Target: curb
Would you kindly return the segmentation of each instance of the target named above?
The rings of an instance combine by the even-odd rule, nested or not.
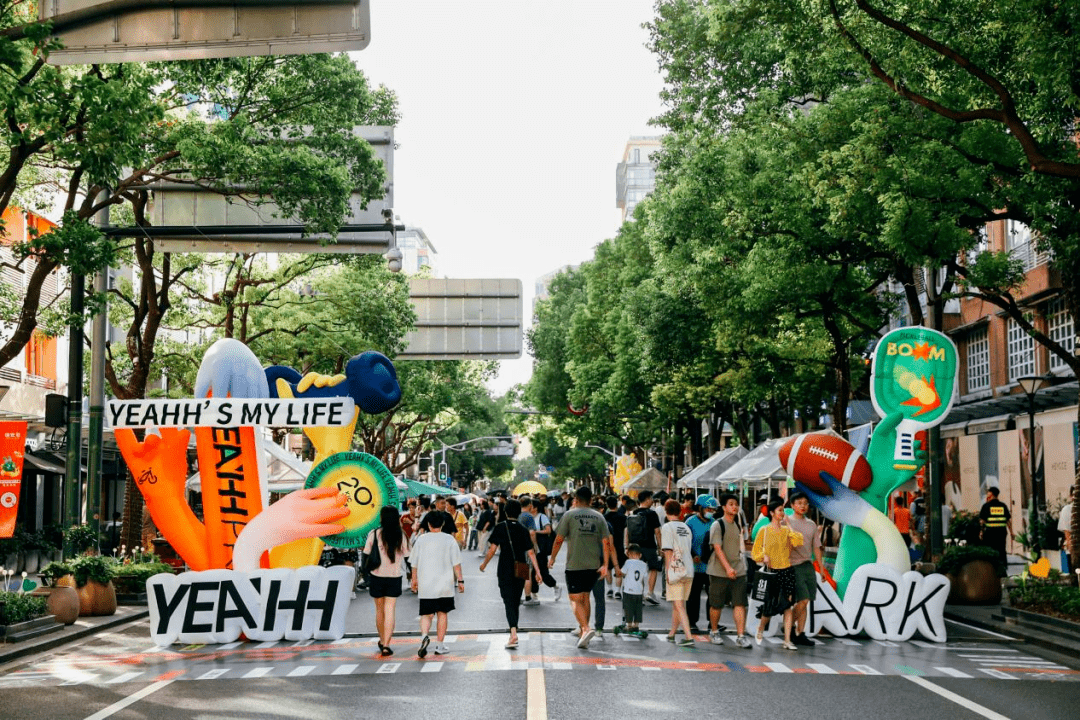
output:
[[[26,656],[53,649],[71,642],[91,636],[101,631],[146,618],[149,614],[149,609],[140,609],[133,612],[117,616],[110,616],[106,619],[91,625],[77,628],[43,637],[40,641],[15,644],[8,646],[0,645],[0,666]]]
[[[1007,619],[1003,607],[994,607],[991,622],[971,615],[946,610],[943,614],[945,618],[994,632],[1006,634],[1036,646],[1071,657],[1077,657],[1077,645],[1066,638],[1058,638],[1053,635]]]

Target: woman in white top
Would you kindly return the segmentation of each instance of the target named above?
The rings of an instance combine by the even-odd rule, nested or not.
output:
[[[384,506],[380,512],[380,527],[369,534],[365,547],[365,555],[374,552],[377,545],[381,560],[379,566],[370,573],[369,586],[369,594],[374,599],[376,624],[379,637],[379,649],[382,656],[394,655],[390,645],[395,625],[396,614],[396,600],[402,593],[402,570],[403,560],[409,557],[408,545],[401,527],[398,508],[391,506]]]

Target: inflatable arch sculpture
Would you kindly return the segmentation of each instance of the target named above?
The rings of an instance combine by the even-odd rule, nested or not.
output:
[[[195,399],[111,401],[107,410],[119,448],[159,530],[194,572],[156,576],[148,582],[153,637],[156,642],[233,642],[242,632],[251,639],[297,639],[342,637],[353,568],[317,568],[324,541],[342,547],[356,547],[377,524],[381,506],[398,503],[396,483],[388,469],[373,455],[348,451],[359,412],[387,412],[400,401],[401,392],[392,362],[377,352],[365,352],[348,361],[344,375],[305,375],[279,365],[264,370],[252,352],[239,341],[225,338],[207,350],[197,375]],[[301,427],[317,449],[316,461],[304,487],[269,505],[259,433],[256,426]],[[187,452],[191,434],[194,428],[205,519],[200,522],[186,502]],[[136,428],[147,433],[140,440]]]

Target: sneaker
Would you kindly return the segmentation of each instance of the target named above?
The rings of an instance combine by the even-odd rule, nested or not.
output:
[[[759,625],[755,636],[755,640],[758,645],[761,645],[763,641],[763,637],[764,629]]]
[[[427,649],[430,643],[430,639],[428,636],[424,636],[421,641],[420,645],[417,651],[418,657],[422,659],[426,657],[427,653]]]
[[[355,600],[357,597],[357,595],[355,591],[354,590],[351,594],[351,600]]]
[[[652,606],[658,606],[660,602],[656,599],[654,594],[649,594],[645,596],[644,602]]]
[[[575,637],[580,637],[581,635],[581,630],[580,628],[576,628],[572,630],[570,634]]]
[[[612,599],[614,598],[614,594],[613,590],[607,590],[606,595],[607,599]]]
[[[720,633],[712,630],[709,634],[709,643],[716,645],[723,645],[723,638]]]
[[[675,643],[680,647],[692,647],[695,645],[695,641],[691,638],[685,638]]]
[[[615,590],[614,593],[614,599],[619,600],[623,599],[622,598],[622,594],[620,590]]]
[[[699,635],[703,634],[701,630],[695,625],[691,625],[690,629],[691,631],[691,635]]]
[[[804,633],[796,635],[793,639],[793,644],[798,646],[802,646],[813,647],[816,643],[808,638]]]
[[[534,596],[529,596],[524,600],[522,604],[526,606],[535,606],[540,604],[540,601]]]
[[[612,633],[616,636],[618,636],[622,633],[627,631],[626,624],[621,624],[616,626],[612,629]]]
[[[596,636],[596,631],[591,629],[582,634],[576,646],[580,649],[587,649],[591,640]]]
[[[717,632],[723,633],[727,631],[728,630],[727,626],[720,624],[717,627]]]
[[[747,637],[741,635],[736,637],[735,641],[735,645],[740,648],[748,649],[752,647],[751,643]]]
[[[672,634],[670,634],[666,636],[666,641],[670,643],[675,643],[675,641],[676,635]]]
[[[561,598],[563,593],[563,587],[558,585],[554,589],[554,602],[558,602]]]
[[[434,653],[437,655],[443,655],[448,653],[449,649],[445,643],[437,643],[434,649]]]
[[[592,639],[599,642],[605,641],[603,629],[597,629],[595,632],[595,637]]]
[[[631,636],[642,640],[648,638],[648,632],[640,629],[635,629],[627,633]]]

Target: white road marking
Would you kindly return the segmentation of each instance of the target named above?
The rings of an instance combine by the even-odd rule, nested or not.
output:
[[[106,682],[106,684],[118,684],[130,681],[144,673],[141,671],[134,671],[125,673]]]
[[[897,643],[891,641],[883,640],[873,640],[874,643],[884,647],[900,647]]]
[[[836,671],[827,665],[822,663],[807,663],[807,667],[814,670],[820,674],[836,674]]]
[[[1000,679],[1011,680],[1015,680],[1015,677],[1005,672],[993,669],[980,668],[980,672],[982,672],[993,677]]]
[[[850,646],[861,646],[861,643],[855,640],[844,638],[836,638],[837,641],[845,645]]]
[[[216,669],[208,671],[197,677],[196,680],[211,680],[216,679],[228,673],[230,669],[228,667],[223,669]]]
[[[882,675],[882,673],[875,669],[871,667],[866,665],[854,664],[849,664],[849,667],[865,675]]]
[[[643,666],[640,668],[644,671],[660,671],[661,669],[662,668],[651,666]]]
[[[444,663],[440,661],[432,661],[424,664],[421,668],[420,673],[435,673],[440,672],[444,665]]]
[[[331,672],[331,675],[347,675],[352,673],[358,666],[357,664],[341,664]]]
[[[265,648],[271,648],[276,646],[279,644],[278,641],[264,641],[253,646],[260,649]]]
[[[229,643],[218,646],[218,650],[225,650],[234,649],[244,644],[242,641],[238,641]]]
[[[400,667],[401,663],[384,663],[376,670],[376,674],[395,674]]]
[[[989,635],[1008,640],[1015,640],[1016,638],[1006,635],[998,633],[951,619],[948,622]]]
[[[572,663],[566,662],[554,662],[550,664],[550,669],[557,670],[571,670],[573,666],[572,667]]]
[[[293,669],[287,673],[286,677],[302,677],[308,675],[317,667],[313,665],[306,665],[304,666],[300,666]]]
[[[253,678],[264,677],[273,671],[273,666],[262,666],[253,668],[243,675],[242,678]]]
[[[113,715],[117,712],[172,683],[174,680],[164,680],[152,684],[87,717],[85,720],[103,720]]]
[[[919,676],[905,675],[903,677],[910,681],[923,687],[928,690],[937,694],[990,720],[1009,720],[1008,718],[985,707],[974,702],[969,699],[945,689]]]
[[[764,665],[774,672],[779,673],[793,673],[793,670],[784,664],[776,662],[765,662]]]
[[[952,677],[961,678],[972,678],[972,676],[968,674],[950,667],[935,667],[934,670],[936,670]]]

